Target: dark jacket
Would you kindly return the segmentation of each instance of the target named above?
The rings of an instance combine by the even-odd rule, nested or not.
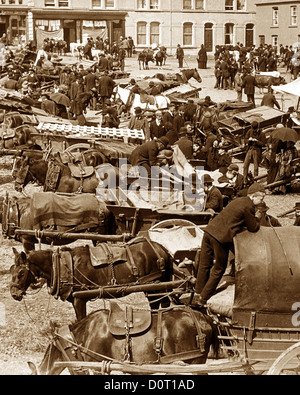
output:
[[[253,95],[255,92],[255,86],[257,86],[257,84],[254,76],[253,76],[249,74],[245,76],[243,82],[244,93],[247,95]]]
[[[157,138],[157,139],[163,136],[165,136],[166,133],[165,128],[163,122],[161,122],[159,126],[156,122],[156,120],[153,120],[150,124],[150,136],[152,139]]]
[[[183,136],[175,143],[179,148],[188,160],[193,159],[193,144],[192,140],[187,137],[188,136]]]
[[[254,149],[260,152],[261,153],[262,152],[262,148],[266,145],[266,138],[265,134],[261,131],[259,130],[255,130],[251,129],[246,133],[245,140],[245,144],[248,145],[248,150],[253,149]],[[258,141],[254,141],[250,140],[250,137],[254,138]]]
[[[223,208],[223,198],[222,194],[218,188],[214,186],[208,191],[205,207],[205,210],[209,209],[213,209],[216,212],[221,212]]]
[[[137,156],[135,161],[135,165],[141,165],[145,163],[150,164],[148,165],[153,166],[156,164],[157,160],[157,156],[159,152],[158,146],[156,141],[155,140],[144,143],[140,146],[137,147]]]
[[[214,219],[210,221],[205,229],[205,231],[222,244],[225,243],[232,243],[235,235],[240,232],[241,232],[245,226],[249,231],[254,233],[258,231],[260,227],[260,221],[255,215],[255,206],[249,197],[242,197],[234,200],[227,205]]]

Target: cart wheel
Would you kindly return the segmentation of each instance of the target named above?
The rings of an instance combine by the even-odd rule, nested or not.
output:
[[[192,222],[188,220],[180,219],[169,219],[157,223],[150,228],[149,230],[162,229],[166,229],[178,226],[191,226],[195,227],[196,226],[195,223]]]
[[[300,342],[295,344],[290,347],[279,356],[275,361],[267,373],[267,375],[271,375],[288,374],[292,373],[293,374],[300,374]]]
[[[77,152],[83,152],[91,149],[91,148],[90,144],[86,143],[76,143],[78,144],[71,145],[67,148],[66,148],[65,152],[70,152],[68,153]]]

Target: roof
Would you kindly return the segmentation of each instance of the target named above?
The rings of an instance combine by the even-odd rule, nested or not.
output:
[[[277,92],[281,93],[285,93],[300,97],[300,76],[299,78],[287,84],[278,86],[272,86],[272,89]]]

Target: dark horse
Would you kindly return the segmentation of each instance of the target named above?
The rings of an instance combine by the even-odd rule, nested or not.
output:
[[[82,192],[83,193],[95,193],[99,183],[99,179],[96,174],[95,169],[90,169],[103,163],[104,157],[100,152],[94,151],[96,152],[90,156],[91,162],[86,158],[86,165],[90,168],[88,174],[80,164],[77,168],[77,175],[72,173],[70,167],[62,162],[58,156],[51,156],[48,160],[44,160],[44,153],[40,151],[31,150],[25,152],[19,157],[16,158],[14,166],[13,176],[15,180],[15,189],[18,191],[22,191],[22,187],[25,187],[29,182],[38,181],[39,184],[44,186],[44,191],[48,191],[68,193]]]
[[[99,234],[115,234],[115,225],[112,214],[107,208],[106,204],[100,201],[93,195],[89,195],[81,194],[67,197],[58,195],[54,193],[40,193],[30,197],[25,197],[19,198],[6,196],[2,204],[3,208],[2,213],[2,233],[9,238],[15,238],[21,242],[26,253],[35,249],[35,245],[39,239],[41,243],[61,245],[73,242],[63,237],[65,233],[71,232],[76,233],[89,232]],[[43,237],[43,229],[47,229],[50,227],[60,233],[60,236],[54,239]],[[15,229],[30,230],[40,230],[36,234],[38,239],[34,236],[24,234],[16,236]],[[37,198],[40,203],[38,209],[33,205]]]
[[[181,70],[181,74],[178,73],[176,74],[178,82],[182,83],[186,83],[192,78],[196,79],[197,81],[197,82],[201,83],[202,81],[202,79],[197,69],[195,68],[193,69],[183,69]]]
[[[149,63],[150,61],[154,63],[154,52],[151,50],[144,50],[138,54],[139,70],[149,70]]]
[[[153,243],[145,238],[138,238],[121,245],[108,246],[104,243],[100,244],[100,252],[97,252],[97,263],[101,262],[101,266],[93,266],[95,252],[88,246],[84,246],[72,248],[63,247],[57,252],[50,250],[43,250],[31,251],[27,256],[24,252],[20,253],[13,248],[15,256],[15,264],[11,267],[12,281],[10,287],[10,291],[13,298],[19,301],[23,298],[29,286],[36,282],[38,278],[46,279],[50,288],[50,293],[64,300],[70,301],[73,305],[78,320],[86,316],[86,300],[72,297],[73,292],[82,290],[93,289],[109,285],[119,285],[151,282],[155,280],[166,281],[170,280],[173,270],[173,262],[171,257],[159,244]],[[69,288],[64,291],[63,278],[63,267],[68,264],[67,272]],[[57,256],[63,257],[60,261]]]
[[[134,367],[139,368],[135,374],[146,374],[155,373],[155,364],[168,364],[178,361],[183,361],[190,364],[205,364],[211,346],[214,353],[218,352],[218,342],[215,325],[210,318],[199,311],[193,310],[187,306],[175,306],[164,309],[143,311],[138,313],[132,308],[133,320],[136,314],[140,314],[140,329],[133,324],[126,337],[124,326],[117,329],[113,320],[115,309],[114,305],[110,305],[110,309],[103,309],[92,313],[82,320],[69,327],[53,328],[54,332],[53,340],[47,349],[38,370],[32,362],[28,363],[34,374],[57,375],[63,371],[65,367],[55,367],[54,362],[66,361],[79,362],[99,362],[99,367],[93,371],[97,374],[105,374],[101,369],[101,362],[115,361],[127,368]],[[85,368],[80,372],[70,368],[70,374],[88,375],[89,371]],[[152,365],[150,373],[144,368],[145,364]],[[106,363],[108,375],[110,373],[109,364]],[[125,323],[121,318],[119,323]],[[125,305],[126,310],[129,305]]]

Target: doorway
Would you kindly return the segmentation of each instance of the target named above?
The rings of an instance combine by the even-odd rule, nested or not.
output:
[[[206,23],[204,29],[204,45],[207,52],[212,52],[213,50],[213,24],[211,23]]]

